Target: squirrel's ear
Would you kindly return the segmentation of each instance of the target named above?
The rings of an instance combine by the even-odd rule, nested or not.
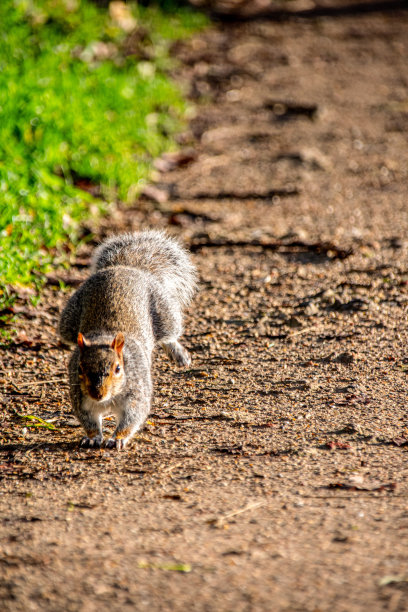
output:
[[[78,336],[77,341],[78,345],[81,350],[86,346],[87,346],[87,343],[85,337],[81,334],[83,333],[78,333]]]
[[[119,354],[121,353],[125,342],[125,340],[124,336],[122,332],[119,332],[114,339],[111,345],[111,349],[112,348]]]

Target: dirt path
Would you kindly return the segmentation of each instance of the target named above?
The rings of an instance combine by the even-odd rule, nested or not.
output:
[[[193,96],[205,99],[183,140],[195,153],[162,161],[156,187],[161,204],[145,198],[131,211],[117,213],[101,230],[101,234],[144,226],[166,227],[191,245],[201,278],[201,290],[187,317],[185,339],[194,356],[193,370],[176,371],[161,353],[156,356],[154,408],[146,428],[126,452],[79,450],[80,430],[70,413],[65,373],[66,354],[53,332],[65,296],[51,282],[43,301],[35,310],[22,299],[18,306],[23,312],[16,344],[2,352],[2,445],[0,449],[0,609],[15,612],[33,610],[298,611],[405,611],[408,607],[407,541],[408,517],[407,323],[408,277],[407,259],[408,99],[408,14],[386,14],[221,25],[176,49]],[[64,279],[73,288],[85,275],[89,251],[85,248]],[[27,427],[31,422],[17,414],[33,414],[52,421],[57,430]]]

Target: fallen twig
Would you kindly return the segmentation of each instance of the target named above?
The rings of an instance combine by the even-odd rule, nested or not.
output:
[[[265,250],[284,252],[296,252],[296,249],[301,249],[318,254],[322,254],[327,256],[332,259],[344,259],[348,257],[353,253],[353,249],[343,249],[330,242],[323,242],[309,243],[299,240],[295,240],[288,242],[277,241],[275,242],[266,242],[258,240],[249,241],[245,240],[232,240],[220,238],[215,240],[210,239],[200,242],[192,242],[189,248],[191,252],[196,252],[206,248],[214,248],[229,247],[236,248],[259,247]]]
[[[316,328],[316,326],[309,326],[307,327],[294,332],[289,333],[286,337],[289,338],[303,334],[315,329],[319,329],[321,328]]]
[[[367,487],[355,484],[352,484],[337,482],[333,483],[329,483],[325,488],[330,489],[338,489],[354,491],[359,492],[377,492],[388,491],[392,492],[396,491],[397,483],[395,482],[386,483],[371,487]]]
[[[233,517],[261,506],[265,505],[267,501],[260,501],[249,504],[243,508],[233,511],[215,518],[209,519],[205,522],[212,525],[217,525],[219,526],[223,524],[223,522]]]
[[[290,197],[299,194],[299,190],[295,188],[282,189],[276,188],[261,193],[249,191],[247,192],[219,191],[217,193],[199,192],[191,195],[188,199],[195,200],[222,200],[227,199],[240,200],[268,200],[276,197]],[[171,199],[172,201],[183,200],[187,199],[185,195],[173,192]]]
[[[184,463],[175,463],[177,464],[170,465],[160,470],[159,469],[160,474],[168,473],[180,467],[184,467]]]
[[[60,382],[65,383],[66,381],[62,378],[58,378],[56,379],[52,379],[39,381],[29,382],[21,383],[18,389],[18,390],[23,387],[30,386],[35,386],[39,385],[57,383],[55,382],[62,383]],[[16,386],[13,384],[12,382],[13,386]]]

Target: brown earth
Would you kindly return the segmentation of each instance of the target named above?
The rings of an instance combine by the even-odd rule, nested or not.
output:
[[[102,227],[99,236],[131,228],[166,227],[190,245],[201,277],[200,292],[187,315],[185,341],[195,359],[191,370],[177,370],[158,352],[155,367],[155,399],[148,424],[125,452],[80,450],[81,430],[70,412],[65,369],[68,355],[56,338],[55,325],[66,296],[51,276],[42,302],[35,309],[21,296],[18,338],[2,352],[2,443],[0,457],[0,610],[11,611],[163,610],[168,611],[403,611],[408,609],[407,531],[408,513],[407,321],[408,13],[386,13],[220,24],[174,50],[182,62],[179,74],[200,104],[182,145],[194,151],[158,160],[157,185],[131,209],[115,211]],[[70,271],[54,273],[72,288],[85,276],[90,249],[83,247]],[[37,415],[48,422],[31,421],[20,415]]]

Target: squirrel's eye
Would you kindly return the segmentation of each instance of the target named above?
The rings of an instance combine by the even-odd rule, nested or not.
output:
[[[120,365],[117,365],[115,369],[115,374],[119,374],[121,370]]]

